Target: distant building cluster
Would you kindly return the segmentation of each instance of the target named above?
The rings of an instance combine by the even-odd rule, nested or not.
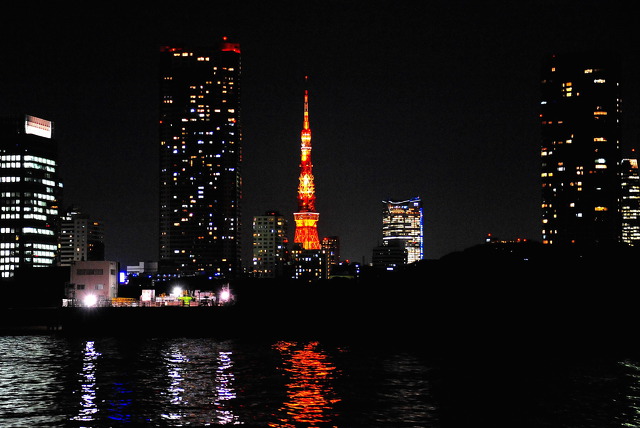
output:
[[[318,237],[319,214],[315,208],[315,188],[311,159],[311,134],[308,90],[304,94],[299,177],[294,236],[290,241],[287,216],[274,209],[252,217],[251,263],[241,264],[242,136],[240,124],[240,46],[225,39],[212,48],[162,47],[160,54],[159,147],[160,155],[158,260],[127,267],[128,275],[158,278],[201,277],[228,281],[242,276],[310,280],[357,276],[361,265],[341,260],[339,236]],[[622,139],[620,68],[617,58],[604,54],[553,55],[542,63],[540,123],[541,205],[541,243],[552,246],[621,243],[633,246],[640,244],[640,185],[636,144]],[[105,260],[104,229],[102,222],[72,205],[63,209],[57,143],[52,122],[23,113],[0,120],[0,278],[10,278],[22,268],[70,267],[69,296],[93,294],[105,299],[116,296],[117,263]],[[422,197],[415,196],[405,199],[381,201],[380,244],[372,248],[371,267],[389,271],[425,259],[425,226]]]

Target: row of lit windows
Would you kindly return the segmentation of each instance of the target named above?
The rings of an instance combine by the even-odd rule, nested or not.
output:
[[[54,166],[44,165],[39,163],[33,162],[26,162],[25,160],[24,164],[24,168],[29,169],[39,169],[44,170],[48,172],[56,172],[56,170]]]
[[[56,162],[50,159],[36,156],[28,155],[23,156],[11,154],[12,155],[0,155],[0,162],[19,162],[23,160],[26,162],[35,162],[47,165],[55,166]]]
[[[45,229],[32,227],[24,227],[21,231],[25,234],[50,235],[54,235],[53,231],[49,229]]]
[[[33,219],[37,220],[46,221],[48,217],[42,214],[36,214],[32,213],[23,215],[15,213],[4,213],[0,214],[0,219],[6,220],[17,219]]]
[[[26,248],[34,248],[38,249],[45,250],[53,251],[57,249],[57,245],[53,244],[35,243],[25,243],[24,246]]]
[[[23,207],[19,205],[8,205],[0,207],[0,211],[5,212],[19,212],[24,211],[25,213],[29,213],[33,212],[42,214],[57,215],[58,211],[57,209],[46,209],[36,206],[27,206]]]

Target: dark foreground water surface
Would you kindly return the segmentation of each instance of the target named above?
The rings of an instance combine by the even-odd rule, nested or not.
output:
[[[489,356],[469,350],[452,358],[433,358],[428,343],[419,348],[390,345],[382,341],[354,345],[305,341],[218,340],[211,338],[64,337],[53,335],[0,336],[0,427],[62,426],[95,427],[122,425],[175,426],[238,425],[253,427],[472,427],[491,426],[532,427],[640,427],[640,360],[608,358],[542,358],[516,354],[500,353]]]

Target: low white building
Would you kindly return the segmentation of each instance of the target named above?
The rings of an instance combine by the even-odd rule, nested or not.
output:
[[[72,264],[70,274],[70,280],[67,295],[67,299],[75,299],[76,304],[84,306],[104,305],[109,303],[113,298],[117,297],[118,289],[118,273],[119,267],[117,262],[109,261],[77,261]]]

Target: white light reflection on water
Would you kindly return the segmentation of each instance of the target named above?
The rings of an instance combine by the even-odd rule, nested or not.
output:
[[[79,414],[70,419],[80,421],[91,421],[95,420],[95,416],[99,409],[96,400],[96,394],[97,390],[96,383],[96,377],[97,361],[101,354],[95,350],[95,341],[86,341],[83,353],[83,365],[80,375],[81,389],[80,387],[81,397]]]
[[[169,385],[167,391],[162,394],[167,396],[172,408],[187,404],[187,401],[184,396],[185,391],[183,385],[184,378],[183,373],[185,369],[185,365],[189,360],[178,347],[172,346],[168,352],[163,357],[169,380]],[[161,415],[164,419],[176,420],[181,419],[184,415],[180,412],[168,412]]]
[[[621,417],[620,426],[637,428],[640,427],[640,365],[636,362],[626,360],[619,363],[624,368],[624,374],[629,381],[627,388],[621,401],[625,402],[626,408],[621,412]]]
[[[14,427],[33,426],[63,426],[68,417],[63,410],[70,402],[73,407],[72,413],[76,412],[74,399],[68,400],[60,392],[65,390],[65,382],[64,369],[67,362],[71,357],[69,351],[64,346],[64,342],[40,336],[0,336],[0,426]]]
[[[217,359],[218,365],[215,376],[216,397],[214,402],[216,406],[216,420],[221,424],[234,424],[239,422],[237,415],[234,415],[233,410],[227,406],[227,402],[236,399],[236,395],[234,387],[234,376],[232,370],[233,369],[232,352],[228,351],[219,351]]]

